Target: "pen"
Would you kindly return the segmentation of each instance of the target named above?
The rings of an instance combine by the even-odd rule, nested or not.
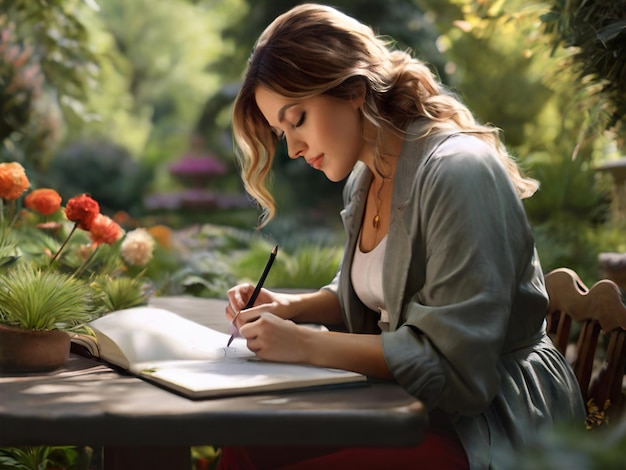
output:
[[[258,296],[272,265],[275,258],[277,254],[278,248],[277,244],[273,249],[267,262],[263,272],[252,294],[243,310],[250,308],[253,306]],[[230,346],[236,335],[234,332],[230,337],[226,347]],[[238,314],[238,312],[232,323],[234,325],[235,320]]]

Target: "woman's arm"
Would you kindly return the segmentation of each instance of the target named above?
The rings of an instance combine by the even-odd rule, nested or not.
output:
[[[384,358],[380,335],[353,334],[313,330],[266,312],[240,326],[240,335],[247,339],[247,346],[262,359],[273,361],[302,363],[354,371],[372,377],[388,379],[392,377]],[[243,321],[248,319],[249,309],[240,315]]]
[[[339,302],[335,294],[327,290],[320,290],[315,292],[299,294],[294,296],[291,300],[291,309],[294,314],[291,318],[297,322],[302,323],[318,323],[327,325],[338,324],[343,324],[344,321]]]
[[[238,320],[238,325],[245,323],[244,317],[251,321],[251,319],[258,318],[262,312],[270,312],[284,319],[290,319],[300,323],[316,323],[330,325],[343,324],[343,318],[338,300],[335,294],[325,289],[308,293],[291,294],[274,292],[266,289],[262,289],[253,307],[245,311],[246,315]],[[226,309],[227,320],[232,321],[245,306],[255,287],[249,284],[243,284],[234,287],[228,291],[229,304]]]

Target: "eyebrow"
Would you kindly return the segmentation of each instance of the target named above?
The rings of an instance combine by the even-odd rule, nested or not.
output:
[[[285,116],[286,111],[290,108],[296,105],[298,103],[289,103],[280,108],[280,109],[278,113],[278,120],[280,123],[284,122]]]

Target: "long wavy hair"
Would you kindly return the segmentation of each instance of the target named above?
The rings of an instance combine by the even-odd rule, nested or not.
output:
[[[255,98],[256,88],[263,86],[283,96],[300,100],[324,94],[335,98],[349,100],[366,94],[360,113],[377,128],[376,148],[382,148],[382,128],[389,128],[405,136],[408,124],[418,118],[428,118],[427,133],[455,130],[475,135],[490,145],[499,156],[520,196],[528,197],[536,191],[539,183],[522,175],[515,161],[508,153],[500,139],[500,130],[494,127],[479,124],[466,106],[443,86],[426,64],[415,58],[408,52],[393,49],[393,42],[375,34],[371,28],[331,7],[313,4],[302,4],[277,17],[260,36],[250,57],[241,88],[235,101],[233,113],[233,127],[238,157],[246,190],[262,206],[261,227],[275,215],[274,200],[266,185],[279,139],[271,129],[258,107]],[[381,156],[377,153],[375,165],[379,169]]]

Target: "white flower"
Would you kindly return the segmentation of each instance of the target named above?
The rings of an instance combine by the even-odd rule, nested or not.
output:
[[[145,228],[138,228],[127,233],[120,247],[120,253],[123,259],[129,264],[139,266],[144,266],[152,259],[155,243],[154,239]]]

